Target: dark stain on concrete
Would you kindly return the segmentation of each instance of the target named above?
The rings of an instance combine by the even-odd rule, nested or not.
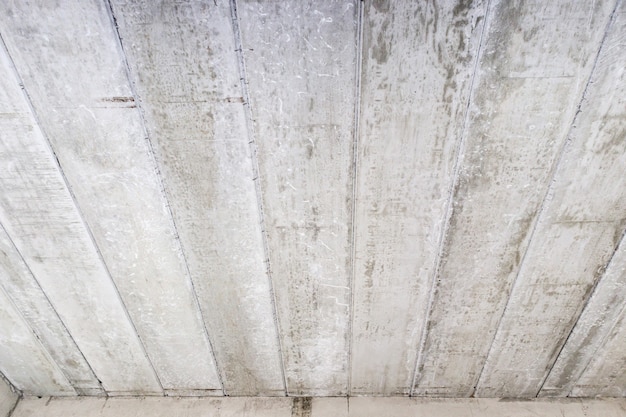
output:
[[[390,25],[389,19],[385,19],[377,36],[377,44],[372,47],[372,57],[380,64],[386,63],[388,59],[391,52],[391,44],[393,36],[389,36],[388,40],[385,35],[389,33],[388,31],[389,23]]]
[[[312,397],[297,397],[293,399],[291,415],[293,417],[310,417],[312,413]]]
[[[535,398],[515,397],[505,397],[499,399],[498,402],[532,402],[537,400]]]
[[[581,368],[587,365],[582,360],[586,346],[594,346],[594,341],[596,338],[599,330],[599,326],[592,326],[582,341],[576,348],[574,351],[565,356],[566,360],[561,372],[557,375],[557,382],[551,385],[555,387],[570,389],[569,384],[578,379]]]
[[[473,2],[473,0],[460,0],[453,9],[453,15],[455,18],[466,14],[471,10]]]
[[[135,102],[134,97],[120,96],[115,96],[113,97],[108,97],[102,98],[102,101],[107,102],[122,103]]]
[[[626,218],[620,220],[614,230],[612,238],[613,246],[614,250],[616,251],[621,241],[624,237],[626,234]]]
[[[372,3],[373,7],[379,12],[384,13],[388,13],[390,8],[390,1],[388,0],[373,0]]]

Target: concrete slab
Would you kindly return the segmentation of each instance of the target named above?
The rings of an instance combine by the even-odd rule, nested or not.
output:
[[[186,2],[113,0],[111,3],[138,95],[138,103],[144,112],[146,126],[156,157],[189,270],[213,347],[220,376],[226,395],[284,395],[277,331],[274,321],[271,287],[267,276],[261,226],[244,106],[230,4],[225,1],[199,0]]]
[[[203,398],[199,399],[181,398],[113,398],[106,399],[84,398],[70,400],[45,398],[37,399],[30,398],[22,400],[11,417],[33,417],[37,416],[56,417],[80,416],[85,417],[139,417],[143,416],[158,417],[183,416],[192,417],[292,417],[292,399],[284,398]]]
[[[3,228],[0,227],[0,286],[6,293],[36,336],[77,392],[84,395],[103,395],[104,391],[86,360],[62,321],[34,277],[15,246]],[[30,389],[26,389],[27,393],[34,394]]]
[[[364,2],[362,70],[357,167],[357,183],[355,220],[354,321],[352,326],[351,395],[410,395],[421,337],[424,329],[431,285],[455,172],[455,168],[484,18],[486,3],[478,1],[460,11],[453,2],[434,3],[393,1],[388,3]]]
[[[615,4],[614,0],[591,3],[577,3],[562,0],[547,3],[496,1],[490,2],[471,103],[458,181],[456,185],[448,233],[442,246],[440,269],[436,280],[428,329],[414,389],[415,395],[457,397],[470,396],[474,394],[523,258],[561,151],[591,72],[609,20]],[[529,375],[515,379],[510,369],[518,369],[509,356],[494,348],[493,356],[498,359],[499,374],[486,372],[481,391],[475,394],[483,396],[535,396],[544,370],[539,364]],[[531,362],[535,351],[521,347],[527,333],[520,332],[520,348]],[[543,333],[536,338],[546,338]]]
[[[62,371],[44,348],[4,291],[0,287],[0,372],[9,379],[16,388],[31,395],[45,395],[49,392],[59,396],[76,394],[70,383]]]
[[[350,314],[351,232],[353,189],[353,137],[355,82],[357,9],[355,1],[299,0],[272,2],[238,1],[243,52],[246,64],[254,135],[258,148],[258,161],[270,262],[281,334],[288,394],[293,395],[342,395],[348,391],[348,369]]]
[[[37,121],[10,56],[4,48],[0,48],[0,130],[0,165],[6,167],[0,177],[0,222],[20,257],[17,262],[25,262],[31,273],[14,276],[10,279],[35,280],[42,289],[100,380],[111,390],[159,392],[160,387],[134,328],[128,318],[127,313],[69,188],[57,159]],[[27,384],[38,392],[46,390],[34,384]],[[37,382],[37,375],[23,375]],[[86,373],[83,380],[90,381],[91,373]],[[32,287],[32,283],[24,283],[21,288]],[[60,366],[75,366],[71,361]],[[2,20],[9,14],[0,13]],[[2,3],[0,7],[8,7],[9,3]]]
[[[568,338],[541,391],[541,395],[568,395],[575,388],[572,394],[581,396],[614,395],[622,396],[626,394],[626,374],[615,370],[624,368],[626,347],[624,330],[619,330],[626,306],[626,238],[623,234],[625,223],[623,208],[626,204],[626,180],[624,174],[626,163],[626,144],[622,137],[626,116],[624,97],[626,96],[626,46],[622,40],[626,29],[626,5],[622,2],[599,57],[596,72],[572,134],[572,143],[563,167],[562,182],[571,182],[569,204],[560,204],[568,209],[555,220],[568,216],[568,222],[591,222],[594,226],[589,229],[589,235],[605,235],[604,245],[594,250],[586,250],[583,257],[573,243],[569,245],[575,255],[587,260],[590,254],[602,249],[604,256],[594,260],[590,259],[583,264],[584,270],[574,271],[576,275],[586,275],[583,271],[587,270],[588,283],[596,284],[581,316]],[[558,263],[565,265],[567,261],[559,259]],[[576,227],[574,223],[570,223],[568,227]],[[621,236],[621,243],[615,248]],[[582,164],[586,169],[580,170]]]
[[[46,134],[107,266],[164,388],[222,390],[204,327],[182,255],[154,161],[125,68],[124,58],[106,3],[66,1],[59,7],[47,4],[6,4],[2,6],[3,34],[43,130]],[[42,19],[36,30],[28,30],[31,19]],[[188,361],[179,361],[180,356],[187,357]]]
[[[511,294],[481,380],[477,389],[477,396],[536,396],[554,364],[595,287],[605,279],[615,298],[619,293],[614,285],[615,273],[621,276],[621,271],[605,271],[614,257],[618,264],[620,256],[614,256],[626,226],[624,207],[626,207],[626,143],[624,133],[626,82],[624,71],[626,64],[626,48],[622,42],[626,27],[625,15],[617,13],[617,20],[610,25],[597,59],[591,78],[559,162],[548,194]],[[590,359],[570,356],[569,371],[575,372],[571,364],[580,359],[583,367]],[[617,297],[609,304],[615,312],[620,312],[622,305]],[[602,336],[592,332],[584,343],[593,344],[593,338]],[[607,322],[608,328],[615,320]]]

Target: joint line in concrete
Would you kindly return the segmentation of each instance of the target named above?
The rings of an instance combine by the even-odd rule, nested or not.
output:
[[[354,309],[355,299],[354,294],[356,274],[356,210],[358,191],[358,173],[359,151],[358,147],[360,134],[361,100],[362,67],[363,55],[363,33],[364,5],[363,1],[356,1],[357,25],[355,79],[355,101],[354,112],[352,170],[352,178],[353,184],[351,215],[351,255],[350,296],[349,304],[350,306],[350,315],[348,325],[349,344],[348,347],[348,374],[347,393],[349,397],[352,393],[353,347],[354,341],[353,329],[354,323]]]

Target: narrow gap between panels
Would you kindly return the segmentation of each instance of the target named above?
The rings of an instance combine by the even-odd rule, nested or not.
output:
[[[354,323],[354,314],[355,298],[354,294],[356,275],[356,221],[357,213],[359,149],[361,106],[362,60],[363,62],[363,39],[364,1],[356,1],[356,15],[357,19],[356,36],[355,80],[354,93],[355,98],[354,111],[352,171],[352,196],[351,219],[351,264],[350,287],[350,301],[349,299],[350,310],[348,326],[348,378],[347,393],[349,397],[352,393],[353,347],[354,339],[353,331]]]

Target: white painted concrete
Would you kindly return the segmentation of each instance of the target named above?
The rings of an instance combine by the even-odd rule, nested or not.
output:
[[[60,396],[76,394],[73,387],[38,340],[11,301],[0,288],[0,372],[7,377],[16,388],[31,395],[43,395],[47,393]]]
[[[18,395],[5,379],[0,375],[0,417],[7,417],[13,410],[18,400]]]
[[[70,415],[79,415],[83,417],[170,416],[174,415],[224,417],[241,417],[250,416],[273,417],[427,417],[503,417],[584,417],[588,416],[623,417],[626,413],[626,403],[623,399],[617,400],[571,400],[501,401],[489,399],[436,400],[400,398],[342,398],[250,398],[198,399],[172,398],[116,399],[25,399],[20,401],[12,417],[33,417],[43,415],[47,417],[64,417]]]

